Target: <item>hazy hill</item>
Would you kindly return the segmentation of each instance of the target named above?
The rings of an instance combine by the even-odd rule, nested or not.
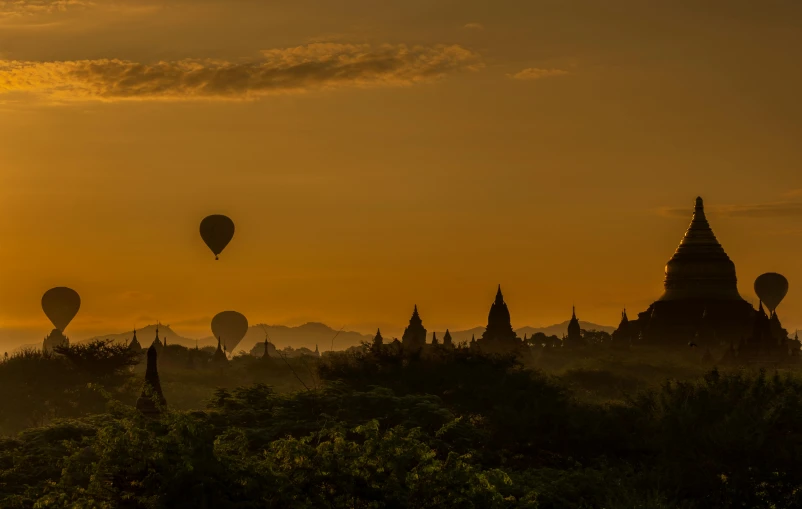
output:
[[[373,336],[352,331],[342,331],[338,335],[338,331],[324,324],[316,322],[311,322],[295,327],[257,324],[250,327],[245,337],[237,348],[249,351],[256,343],[265,341],[265,328],[272,343],[279,349],[289,346],[296,348],[304,347],[314,351],[317,345],[320,351],[329,351],[332,347],[332,338],[336,336],[333,346],[334,350],[344,350],[349,347],[358,345],[362,342],[371,340]],[[212,336],[200,341],[217,344]]]
[[[250,327],[245,337],[236,349],[250,351],[256,343],[264,341],[266,329],[272,343],[279,349],[289,346],[297,349],[304,347],[313,351],[317,345],[321,352],[330,350],[334,339],[333,350],[343,350],[372,339],[372,335],[351,331],[343,331],[338,334],[336,330],[324,324],[316,322],[311,322],[295,327],[256,324]],[[548,336],[554,335],[561,337],[567,331],[568,321],[542,328],[524,327],[515,330],[519,337],[528,336],[541,331]],[[168,344],[178,344],[188,347],[193,347],[197,344],[195,339],[180,336],[167,325],[159,325],[159,338],[167,338]],[[472,336],[481,337],[485,327],[476,327],[471,329],[451,332],[454,343],[469,342]],[[155,337],[156,325],[150,325],[137,331],[138,341],[145,347],[149,346]],[[106,339],[128,343],[132,336],[132,332],[104,335],[85,340]],[[580,321],[581,328],[588,330],[594,329],[612,333],[616,328]],[[211,335],[197,340],[198,347],[216,346],[216,340]],[[438,339],[442,340],[445,331],[437,331]],[[431,331],[427,340],[431,341]],[[393,338],[386,337],[387,342]]]
[[[313,351],[317,344],[322,352],[331,349],[332,341],[337,331],[321,323],[311,322],[295,327],[263,325],[259,324],[251,326],[242,342],[237,346],[237,350],[241,349],[248,351],[258,342],[265,341],[265,328],[273,344],[280,349],[289,346],[296,348],[306,347]],[[371,340],[372,336],[350,331],[341,331],[334,341],[334,350],[343,350],[351,346],[359,345],[363,341]],[[188,347],[193,347],[197,344],[195,339],[183,337],[175,333],[168,325],[159,325],[159,337],[167,340],[168,344],[177,344]],[[137,337],[140,343],[147,348],[155,338],[156,330],[156,325],[150,325],[137,331]],[[127,343],[132,339],[132,331],[118,334],[110,334],[99,336],[85,340],[107,339]],[[217,342],[214,337],[210,336],[196,340],[199,347],[210,346],[216,346]]]

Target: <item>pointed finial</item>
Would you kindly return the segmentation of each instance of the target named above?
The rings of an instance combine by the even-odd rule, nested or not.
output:
[[[572,306],[572,319],[576,319],[576,315],[575,306],[576,305]]]
[[[703,209],[704,207],[704,203],[702,198],[701,197],[697,197],[695,207],[698,209]]]

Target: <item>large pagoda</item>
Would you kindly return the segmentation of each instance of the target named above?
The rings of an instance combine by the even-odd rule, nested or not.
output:
[[[740,339],[749,335],[755,319],[756,310],[739,295],[735,266],[715,236],[706,217],[702,198],[697,198],[691,223],[675,253],[665,266],[664,294],[646,310],[638,315],[638,319],[627,324],[634,341],[645,344],[684,345],[693,340],[702,341],[705,345],[738,343]]]

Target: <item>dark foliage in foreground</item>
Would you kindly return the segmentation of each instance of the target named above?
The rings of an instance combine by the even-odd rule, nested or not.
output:
[[[800,507],[802,499],[802,383],[790,375],[710,371],[703,380],[666,383],[661,389],[637,394],[624,403],[607,405],[579,402],[558,380],[517,366],[512,359],[486,357],[462,350],[441,351],[432,356],[408,357],[382,352],[333,356],[320,370],[323,388],[283,395],[262,384],[217,392],[204,412],[169,412],[159,421],[149,421],[124,405],[113,403],[108,413],[27,430],[12,438],[0,439],[0,507],[204,508],[323,507],[362,508],[446,507],[469,508],[661,508]]]

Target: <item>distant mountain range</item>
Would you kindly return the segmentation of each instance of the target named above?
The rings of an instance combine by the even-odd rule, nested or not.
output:
[[[373,336],[351,331],[345,331],[339,332],[321,323],[311,322],[295,327],[279,326],[258,324],[251,326],[236,350],[250,351],[254,344],[265,341],[265,329],[272,343],[279,348],[290,346],[297,349],[303,347],[314,350],[317,345],[322,352],[332,349],[332,339],[335,350],[343,350],[370,340]],[[188,347],[193,347],[197,344],[201,348],[207,346],[216,346],[217,340],[211,336],[205,337],[197,340],[183,337],[175,333],[169,326],[159,325],[158,330],[160,339],[166,339],[168,344],[177,344]],[[150,325],[137,331],[138,341],[144,346],[149,346],[155,338],[157,325]],[[110,339],[116,342],[129,343],[133,335],[132,331],[126,333],[97,336],[86,340],[86,342],[103,339]]]
[[[248,351],[257,343],[265,340],[265,328],[272,344],[279,348],[290,346],[297,349],[304,347],[314,351],[316,345],[322,351],[334,350],[342,350],[371,340],[373,335],[350,331],[339,332],[324,324],[315,322],[311,322],[294,327],[256,324],[250,327],[245,337],[236,349]],[[169,326],[159,325],[159,336],[162,340],[166,339],[168,344],[177,344],[187,347],[195,347],[216,346],[216,339],[211,336],[196,340],[178,335]],[[549,336],[554,335],[560,337],[567,331],[568,321],[542,328],[525,327],[515,330],[519,337],[528,336],[540,332]],[[470,341],[472,336],[481,337],[485,327],[478,327],[460,331],[450,331],[453,341],[457,343]],[[156,334],[156,324],[137,330],[137,338],[144,347],[150,345]],[[83,341],[107,339],[128,344],[132,337],[132,332],[97,336]],[[580,328],[588,330],[598,330],[612,333],[616,328],[580,321]],[[441,341],[445,331],[435,331]],[[392,337],[385,337],[385,341],[390,341]],[[431,330],[427,339],[431,340]]]

